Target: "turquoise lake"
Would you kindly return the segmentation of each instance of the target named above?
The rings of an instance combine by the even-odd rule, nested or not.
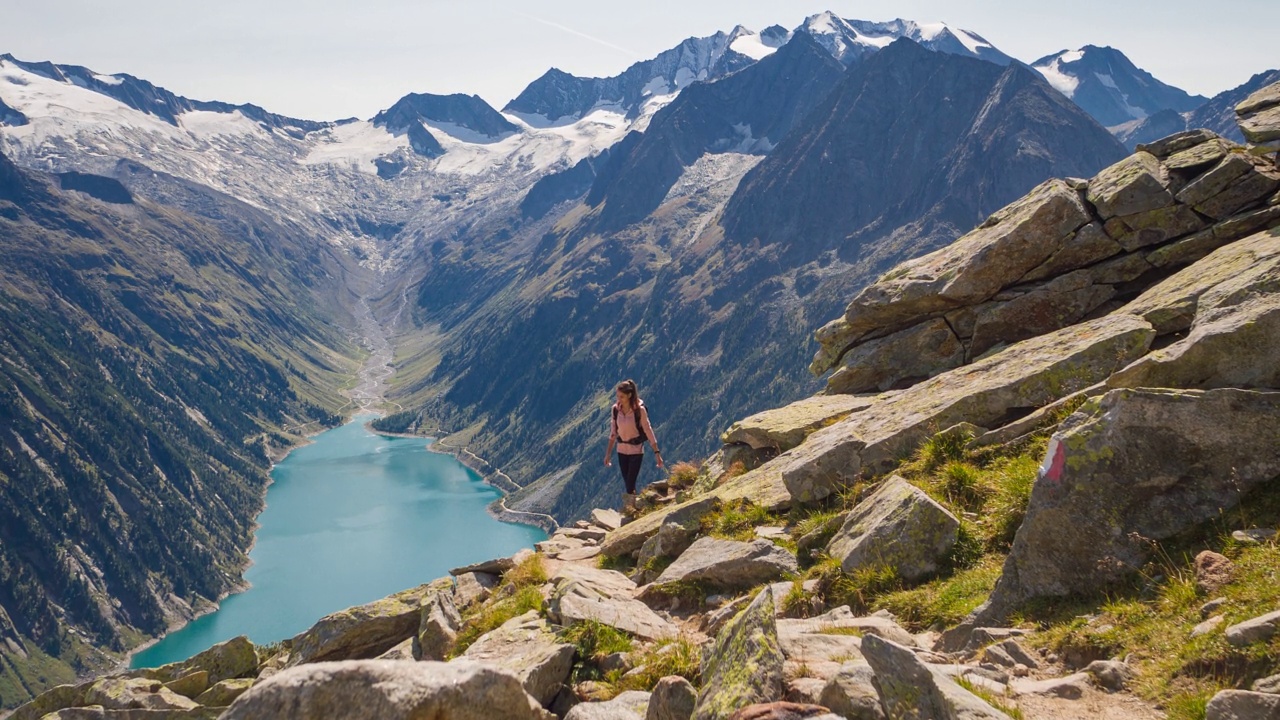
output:
[[[428,439],[391,437],[374,434],[363,426],[376,415],[362,415],[343,426],[313,437],[313,442],[292,452],[274,468],[248,569],[244,576],[251,589],[225,598],[216,612],[203,616],[132,657],[132,668],[150,667],[184,659],[216,643],[243,634],[261,645],[294,636],[328,613],[372,601],[445,575],[450,568],[512,554],[547,537],[541,529],[498,522],[486,513],[486,506],[501,495],[453,457],[427,450]]]

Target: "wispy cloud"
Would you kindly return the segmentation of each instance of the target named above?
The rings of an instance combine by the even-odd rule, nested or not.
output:
[[[521,12],[515,10],[514,14],[557,29],[592,42],[626,54],[634,58],[640,55],[636,52],[566,26],[562,24]]]

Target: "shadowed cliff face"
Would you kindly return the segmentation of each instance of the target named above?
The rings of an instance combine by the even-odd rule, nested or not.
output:
[[[473,280],[486,296],[459,321],[437,311],[450,336],[430,382],[445,391],[427,408],[427,415],[454,429],[484,420],[471,449],[498,462],[516,480],[532,485],[508,504],[571,518],[614,500],[620,486],[601,462],[610,389],[622,376],[636,378],[651,409],[667,460],[704,456],[733,418],[810,393],[817,386],[806,370],[810,334],[864,284],[891,264],[949,242],[989,214],[1051,175],[1087,176],[1123,155],[1123,149],[1104,129],[1028,70],[935,53],[903,41],[859,64],[760,161],[742,154],[705,155],[684,171],[720,178],[719,190],[684,196],[672,190],[647,216],[606,233],[597,230],[615,199],[572,210],[513,266],[494,263],[480,271],[492,240],[470,246],[469,271],[511,280],[503,285]],[[705,125],[672,123],[665,148],[679,148],[684,126],[696,135]]]

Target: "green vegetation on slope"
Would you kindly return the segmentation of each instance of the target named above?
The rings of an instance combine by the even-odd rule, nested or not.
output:
[[[341,308],[319,301],[321,288],[347,272],[336,257],[315,251],[264,216],[224,198],[223,216],[211,222],[145,200],[117,207],[56,190],[10,166],[0,189],[0,610],[13,644],[0,643],[0,707],[14,705],[47,686],[105,661],[86,647],[122,652],[237,587],[273,454],[302,434],[334,424],[344,400],[335,392],[353,368],[355,351],[335,329]]]

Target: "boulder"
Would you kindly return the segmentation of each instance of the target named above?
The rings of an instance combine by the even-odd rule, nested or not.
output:
[[[1053,179],[1041,184],[1020,199],[992,215],[985,223],[945,248],[901,264],[861,292],[849,305],[844,317],[826,326],[814,336],[824,348],[835,348],[831,362],[848,346],[872,332],[887,333],[955,308],[983,302],[1045,262],[1073,238],[1077,230],[1093,220],[1077,192],[1063,180]]]
[[[565,565],[552,579],[555,588],[551,600],[551,611],[565,627],[588,621],[599,622],[645,640],[654,640],[677,635],[679,629],[655,613],[646,604],[632,598],[636,587],[627,577],[615,571],[592,568],[577,568]]]
[[[1194,562],[1196,588],[1207,595],[1211,595],[1230,582],[1234,574],[1234,564],[1226,557],[1216,552],[1205,550],[1196,555]]]
[[[637,578],[641,583],[652,580],[653,576],[643,577],[652,571],[644,570],[658,559],[675,557],[684,552],[693,542],[697,535],[698,527],[686,527],[669,519],[660,526],[659,531],[644,542],[637,556],[637,564],[640,569]]]
[[[863,639],[863,653],[875,672],[882,705],[887,717],[946,720],[1008,720],[1008,716],[992,707],[960,686],[948,676],[927,666],[909,649],[874,636],[869,636]]]
[[[441,592],[433,596],[420,612],[420,621],[415,639],[416,645],[412,652],[412,659],[438,661],[443,661],[454,643],[463,623],[462,619],[449,593]]]
[[[340,659],[361,659],[375,657],[415,634],[420,624],[421,610],[436,594],[450,591],[452,579],[443,578],[364,605],[354,607],[325,616],[312,627],[292,639],[292,654],[289,661],[290,666],[306,663]]]
[[[10,716],[10,720],[39,720],[46,715],[65,708],[80,706],[85,704],[85,693],[94,681],[90,681],[76,685],[62,685],[56,686],[36,696],[29,702],[16,708]]]
[[[1164,159],[1164,166],[1170,170],[1191,170],[1219,162],[1235,145],[1221,138],[1214,138],[1176,152]]]
[[[1274,694],[1280,694],[1280,674],[1278,674],[1256,680],[1250,688],[1255,692]]]
[[[776,622],[780,648],[783,654],[788,668],[794,670],[805,667],[810,675],[826,680],[836,675],[845,663],[862,660],[861,647],[862,639],[857,633],[865,633],[871,622],[892,622],[881,618],[856,618],[847,606],[841,606],[819,616],[806,619],[781,619]]]
[[[1241,647],[1257,642],[1268,640],[1275,635],[1280,626],[1280,610],[1230,626],[1225,631],[1227,640],[1232,646]]]
[[[697,527],[702,517],[720,507],[721,499],[715,496],[707,496],[687,501],[646,515],[609,534],[602,546],[602,551],[605,555],[615,557],[632,554],[640,550],[646,540],[658,531],[664,523],[673,522],[683,527],[692,529]]]
[[[1139,249],[1158,244],[1204,229],[1208,224],[1204,219],[1188,206],[1177,204],[1131,215],[1115,217],[1105,223],[1105,231],[1128,253]]]
[[[1225,617],[1220,615],[1205,620],[1194,627],[1189,634],[1189,638],[1197,638],[1211,633],[1221,626],[1225,621]]]
[[[500,582],[500,576],[491,573],[481,572],[470,572],[457,575],[453,596],[453,604],[460,611],[464,611],[477,604],[485,601]]]
[[[1090,663],[1084,670],[1100,687],[1113,692],[1122,691],[1134,677],[1134,673],[1130,666],[1124,662],[1115,660],[1099,660]]]
[[[1254,92],[1236,107],[1237,119],[1241,130],[1247,140],[1253,143],[1266,143],[1280,139],[1280,82],[1260,89]]]
[[[926,378],[942,371],[962,365],[965,361],[966,349],[945,318],[938,317],[878,339],[859,344],[846,352],[840,360],[842,366],[828,379],[826,392],[833,395],[883,391]]]
[[[650,700],[650,693],[638,691],[626,691],[605,702],[587,702],[576,705],[565,715],[565,720],[644,720]]]
[[[775,581],[800,572],[795,556],[772,542],[761,540],[742,542],[705,536],[697,540],[653,582],[658,586],[669,583],[684,581],[699,582],[718,589],[745,589],[761,583]]]
[[[524,691],[519,680],[510,673],[491,666],[470,662],[443,663],[375,660],[312,663],[285,670],[260,683],[237,699],[222,717],[226,720],[259,720],[263,718],[289,718],[293,720],[408,720],[427,717],[454,720],[552,720],[552,716]]]
[[[1208,703],[1205,710],[1205,720],[1280,720],[1280,695],[1239,690],[1224,690],[1217,693]]]
[[[779,648],[773,595],[767,587],[759,593],[750,606],[721,631],[712,650],[704,654],[701,673],[703,684],[698,696],[693,716],[694,720],[725,720],[738,709],[755,703],[772,702],[780,698],[784,690],[783,655]]]
[[[198,704],[209,707],[225,707],[230,705],[241,695],[248,691],[258,680],[254,678],[236,678],[222,681],[211,687],[195,699]]]
[[[184,661],[167,665],[146,671],[146,676],[168,682],[197,671],[204,671],[208,673],[208,683],[213,684],[228,679],[255,674],[258,667],[257,650],[251,641],[245,636],[238,637],[216,644]]]
[[[874,405],[810,436],[806,442],[768,463],[766,467],[781,467],[782,480],[795,502],[815,502],[866,476],[886,471],[940,427],[944,428],[966,421],[985,427],[1000,427],[1011,412],[1037,408],[1096,383],[1146,353],[1155,334],[1146,320],[1128,315],[1110,315],[1017,343],[987,358],[944,373],[895,394],[879,399]]]
[[[560,642],[546,621],[534,610],[515,618],[495,630],[484,635],[468,648],[462,657],[454,660],[483,662],[508,671],[520,679],[525,691],[545,706],[553,700],[568,677],[572,667],[575,650],[573,645]]]
[[[668,676],[660,679],[653,689],[644,720],[690,720],[697,701],[697,691],[688,680],[680,676]]]
[[[755,449],[770,448],[785,451],[800,444],[811,433],[840,419],[869,406],[873,401],[869,398],[847,395],[818,395],[800,400],[783,407],[764,411],[735,422],[721,438],[724,443],[744,443]]]
[[[1166,158],[1178,152],[1220,138],[1217,134],[1209,130],[1201,128],[1173,134],[1150,143],[1141,144],[1137,145],[1136,150],[1147,152],[1158,158]]]
[[[704,615],[700,629],[709,636],[716,637],[724,626],[751,603],[752,599],[751,595],[743,595]]]
[[[1188,184],[1178,192],[1176,199],[1180,203],[1193,206],[1203,203],[1223,193],[1234,183],[1254,171],[1255,166],[1252,160],[1240,153],[1229,153],[1215,166]]]
[[[187,674],[177,679],[164,684],[166,688],[184,697],[192,699],[205,692],[210,686],[208,671],[198,670]]]
[[[600,509],[598,508],[591,511],[591,522],[607,531],[616,530],[622,526],[622,515],[618,511],[610,509]]]
[[[1081,672],[1066,676],[1049,678],[1042,680],[1019,679],[1011,682],[1009,686],[1013,693],[1019,695],[1037,695],[1075,700],[1083,697],[1089,686],[1089,674]]]
[[[978,357],[994,347],[1005,345],[1056,330],[1075,323],[1114,297],[1117,292],[1112,285],[1093,281],[1088,270],[1081,270],[1057,277],[1022,295],[1006,301],[985,303],[973,309],[973,326],[968,345],[970,357]],[[1149,269],[1145,259],[1138,258],[1142,265]]]
[[[1050,442],[1021,526],[992,596],[971,620],[980,623],[1003,616],[1014,604],[1033,597],[1068,595],[1082,587],[1096,588],[1128,576],[1149,559],[1149,540],[1164,540],[1232,509],[1254,487],[1280,475],[1280,393],[1239,390],[1113,390],[1091,401],[1062,423]]]
[[[1261,159],[1249,158],[1252,165],[1251,171],[1232,181],[1219,193],[1202,202],[1195,204],[1195,210],[1216,220],[1223,220],[1249,207],[1263,203],[1280,185],[1280,172]]]
[[[84,694],[83,704],[87,706],[98,705],[107,710],[145,709],[152,710],[189,710],[198,707],[196,702],[169,689],[158,681],[142,678],[132,678],[118,676],[104,678],[91,685]]]
[[[1102,220],[1106,220],[1114,217],[1132,215],[1174,205],[1174,198],[1169,189],[1167,174],[1156,157],[1147,152],[1137,151],[1128,157],[1103,170],[1090,181],[1086,197],[1094,206]]]
[[[827,708],[817,705],[801,704],[784,701],[761,703],[747,706],[739,709],[729,716],[729,720],[817,720],[821,718],[833,718]]]
[[[839,560],[843,571],[851,574],[862,568],[887,567],[894,569],[899,576],[910,582],[920,581],[937,572],[957,541],[959,522],[952,514],[923,492],[897,475],[887,480],[873,493],[856,506],[828,545],[827,554]]]
[[[1151,287],[1119,311],[1143,317],[1161,334],[1185,331],[1192,327],[1200,313],[1237,306],[1241,300],[1251,297],[1263,297],[1273,294],[1280,276],[1280,230],[1257,234],[1220,248],[1194,264]]]
[[[1041,264],[1019,279],[1018,283],[1027,283],[1058,276],[1079,268],[1087,267],[1118,254],[1122,251],[1120,245],[1105,233],[1102,223],[1092,222],[1080,228],[1064,242],[1061,248]]]
[[[1280,363],[1273,362],[1280,354],[1280,292],[1276,292],[1280,273],[1280,228],[1223,248],[1183,272],[1199,269],[1220,279],[1213,284],[1208,276],[1199,284],[1190,276],[1181,277],[1181,291],[1165,286],[1158,297],[1156,287],[1122,310],[1152,315],[1164,328],[1180,328],[1194,312],[1190,331],[1184,339],[1152,352],[1107,380],[1110,387],[1178,387],[1201,388],[1230,387],[1280,387]],[[1233,266],[1239,273],[1233,277],[1226,275]]]
[[[879,698],[875,674],[871,666],[864,661],[845,663],[838,673],[828,681],[821,694],[819,703],[828,708],[834,713],[849,720],[882,720],[886,717]]]
[[[811,677],[797,677],[787,681],[785,699],[790,702],[805,704],[819,704],[821,695],[827,683],[826,679]]]

